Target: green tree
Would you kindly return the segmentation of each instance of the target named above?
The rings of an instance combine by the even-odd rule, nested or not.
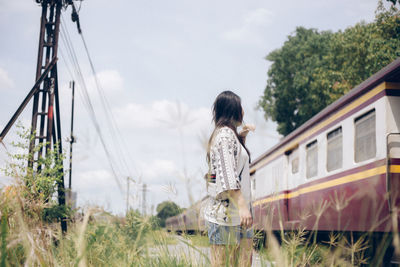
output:
[[[278,132],[282,134],[287,135],[328,105],[395,59],[400,55],[400,12],[394,5],[388,9],[384,8],[383,3],[379,2],[375,19],[372,23],[359,23],[342,31],[333,33],[329,31],[321,31],[299,27],[296,30],[280,48],[268,54],[266,59],[273,62],[268,71],[268,79],[264,93],[259,102],[259,106],[264,110],[266,119],[271,119],[278,123]]]
[[[387,0],[385,1],[390,2],[394,5],[396,5],[398,2],[400,5],[400,1],[398,0]]]
[[[156,212],[157,210],[157,216],[159,219],[159,224],[161,227],[165,227],[165,222],[167,218],[177,215],[182,212],[182,209],[175,203],[171,201],[165,201],[157,205]]]

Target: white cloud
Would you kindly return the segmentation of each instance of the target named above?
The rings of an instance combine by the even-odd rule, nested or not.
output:
[[[136,129],[156,128],[175,129],[181,128],[187,134],[199,133],[199,131],[207,131],[211,126],[211,112],[209,108],[200,107],[191,109],[186,104],[165,100],[160,100],[147,104],[130,103],[123,107],[114,109],[114,113],[119,125],[123,128]]]
[[[0,90],[8,89],[13,88],[15,84],[14,84],[13,80],[9,77],[9,75],[7,71],[1,68],[0,69]]]
[[[73,187],[78,188],[83,191],[92,191],[96,190],[97,187],[100,187],[106,190],[110,188],[117,187],[117,184],[112,174],[107,170],[103,169],[98,169],[100,170],[93,170],[81,172],[78,174],[74,176],[76,177],[73,182],[72,180]]]
[[[143,182],[149,181],[153,180],[157,178],[163,178],[167,177],[176,176],[178,175],[178,169],[174,161],[163,159],[156,159],[150,162],[138,162],[138,166],[140,169],[143,176]]]
[[[116,70],[104,70],[102,71],[97,73],[96,76],[98,80],[101,87],[107,95],[109,95],[122,92],[124,88],[124,81],[120,73]],[[97,91],[96,86],[96,82],[93,75],[88,79],[87,86],[90,94],[96,91]]]
[[[120,190],[113,176],[110,171],[103,169],[77,172],[73,177],[72,186],[73,190],[77,192],[77,196],[78,206],[92,205],[98,206],[102,206],[107,209],[111,209],[115,212],[121,212],[125,206],[124,204],[125,192]],[[125,186],[125,182],[124,184],[121,186]]]
[[[123,79],[119,72],[115,70],[104,70],[106,71],[99,72],[97,75],[98,78],[101,83],[101,84],[105,90],[112,91],[121,91],[123,88],[124,84]]]
[[[251,44],[262,42],[266,33],[266,27],[270,25],[272,21],[273,16],[272,12],[264,8],[259,8],[248,13],[243,17],[242,24],[240,27],[233,29],[223,33],[223,38],[227,40],[240,42],[247,43],[253,43]]]

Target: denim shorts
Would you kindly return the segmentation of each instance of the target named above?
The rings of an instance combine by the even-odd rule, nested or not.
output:
[[[215,245],[230,245],[239,244],[241,239],[245,238],[250,240],[254,235],[254,231],[253,227],[246,229],[242,228],[240,225],[236,226],[229,226],[221,225],[214,223],[206,221],[206,227],[208,231],[208,235],[210,244]]]

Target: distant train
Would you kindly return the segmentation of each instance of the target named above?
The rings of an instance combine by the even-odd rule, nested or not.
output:
[[[206,202],[207,196],[202,199],[193,205],[177,216],[171,217],[166,220],[166,229],[171,232],[175,232],[179,234],[184,232],[191,234],[195,233],[200,232],[204,233],[206,231],[205,226],[202,209],[205,200]]]
[[[288,231],[301,227],[307,230],[351,232],[365,232],[382,233],[393,232],[395,225],[399,230],[400,222],[399,214],[400,206],[400,57],[335,102],[327,107],[282,140],[274,147],[253,161],[250,168],[254,211],[254,225],[257,230]],[[204,198],[183,213],[166,221],[167,229],[171,231],[205,231],[200,208]]]

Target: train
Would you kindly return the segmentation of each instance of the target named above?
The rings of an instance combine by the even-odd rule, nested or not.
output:
[[[253,161],[250,167],[254,228],[263,232],[271,231],[284,232],[301,228],[307,231],[374,233],[380,234],[398,232],[400,224],[400,125],[400,58],[398,58],[320,112]],[[184,232],[205,231],[201,208],[205,197],[180,215],[167,219],[166,227],[169,231]]]

